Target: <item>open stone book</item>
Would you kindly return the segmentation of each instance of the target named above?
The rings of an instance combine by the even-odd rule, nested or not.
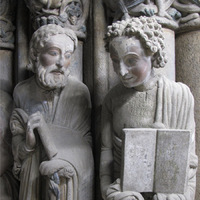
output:
[[[124,136],[123,139],[122,157],[121,184],[122,191],[152,192],[159,193],[177,193],[182,194],[185,192],[187,185],[187,175],[189,164],[189,153],[190,135],[190,131],[185,130],[163,129],[137,129],[131,128],[129,129],[123,129]]]

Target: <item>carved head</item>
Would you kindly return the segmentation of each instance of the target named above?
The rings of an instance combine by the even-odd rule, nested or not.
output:
[[[166,53],[162,50],[165,48],[164,43],[164,39],[161,25],[157,23],[157,22],[154,17],[141,17],[137,18],[133,18],[125,20],[119,21],[118,21],[110,26],[108,26],[108,30],[106,35],[106,39],[108,50],[109,48],[109,44],[114,38],[122,36],[126,36],[128,38],[134,37],[138,39],[145,50],[152,54],[152,67],[158,68],[160,67],[164,67],[167,61],[165,54]]]
[[[119,21],[115,23],[108,27],[108,31],[106,36],[107,44],[109,48],[111,58],[113,62],[114,71],[116,72],[124,86],[130,88],[134,87],[139,86],[147,82],[152,76],[152,67],[164,67],[166,61],[165,55],[163,51],[164,47],[164,39],[162,33],[161,26],[156,22],[154,18],[141,17],[137,18],[128,19],[123,21]]]
[[[61,27],[57,25],[45,25],[38,29],[33,35],[30,43],[29,62],[28,69],[32,70],[36,75],[40,83],[44,86],[51,89],[56,88],[62,87],[66,84],[69,73],[69,69],[68,68],[70,64],[72,55],[77,46],[77,38],[75,34],[72,30]]]

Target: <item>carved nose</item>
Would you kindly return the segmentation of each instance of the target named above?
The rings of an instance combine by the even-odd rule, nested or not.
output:
[[[56,63],[56,65],[60,68],[62,68],[64,65],[64,58],[62,57],[60,57]]]
[[[125,76],[128,72],[128,71],[126,67],[123,63],[120,63],[120,68],[119,72],[122,77]]]

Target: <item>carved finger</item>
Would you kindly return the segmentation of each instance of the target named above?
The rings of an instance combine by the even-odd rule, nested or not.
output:
[[[184,195],[179,194],[181,195],[177,194],[172,194],[168,195],[168,196],[167,200],[185,200],[186,198],[185,199]]]
[[[32,131],[40,125],[40,123],[38,122],[29,122],[27,125],[26,133],[27,131],[27,133],[31,131],[32,129]]]
[[[50,17],[47,18],[47,23],[50,24],[54,24],[54,18],[50,16]]]
[[[155,12],[154,11],[153,9],[150,9],[150,16],[153,16]]]
[[[45,17],[41,17],[41,21],[40,21],[42,26],[45,25],[47,25],[47,18]]]
[[[167,196],[165,194],[159,193],[157,195],[157,199],[160,200],[167,200]]]
[[[180,200],[178,196],[174,194],[170,194],[169,196],[168,194],[167,200]]]
[[[36,143],[36,139],[34,133],[32,129],[28,129],[26,133],[27,134],[26,137],[26,145],[29,150],[33,149],[35,147]]]
[[[158,200],[157,195],[154,195],[153,198],[153,200]]]
[[[186,200],[186,197],[184,195],[178,194],[179,199],[182,200]]]
[[[40,18],[37,18],[35,22],[37,27],[40,27]]]
[[[32,114],[29,118],[27,126],[28,126],[33,129],[39,127],[43,121],[43,117],[40,112],[35,112],[37,113]]]

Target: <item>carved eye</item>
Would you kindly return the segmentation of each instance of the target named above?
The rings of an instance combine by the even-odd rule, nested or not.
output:
[[[130,58],[126,60],[126,64],[129,66],[131,66],[135,65],[136,61],[135,59]]]
[[[128,67],[130,67],[134,66],[137,62],[138,59],[135,57],[137,56],[129,55],[125,57],[124,62]]]
[[[68,53],[65,53],[65,58],[68,59],[71,57],[71,53],[70,52],[66,52]]]
[[[60,55],[58,54],[60,53],[56,50],[49,50],[48,53],[49,55],[54,56]]]

